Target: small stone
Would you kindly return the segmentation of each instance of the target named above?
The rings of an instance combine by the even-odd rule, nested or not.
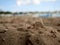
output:
[[[44,32],[40,31],[39,30],[39,34],[42,34]]]
[[[0,30],[0,33],[5,33],[7,31],[5,30]]]
[[[2,39],[2,41],[5,41],[5,39]]]
[[[59,32],[60,32],[60,30],[56,30]]]
[[[51,30],[51,32],[49,33],[55,34],[56,32]]]
[[[56,25],[59,26],[60,26],[60,22],[59,24]]]
[[[60,40],[57,41],[60,43]]]
[[[17,28],[17,31],[24,31],[24,29],[20,27],[21,28]]]

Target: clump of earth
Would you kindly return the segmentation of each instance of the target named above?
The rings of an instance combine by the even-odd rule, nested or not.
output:
[[[20,16],[13,16],[9,17],[0,17],[0,45],[60,45],[60,18],[39,18],[34,17]],[[42,19],[42,21],[40,20]]]

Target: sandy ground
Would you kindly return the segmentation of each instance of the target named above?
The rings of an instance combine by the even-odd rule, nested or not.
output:
[[[0,45],[60,45],[60,18],[42,18],[42,22],[41,23],[41,18],[30,17],[26,16],[14,16],[16,17],[12,16],[10,17],[0,17]],[[43,21],[43,25],[42,23]]]

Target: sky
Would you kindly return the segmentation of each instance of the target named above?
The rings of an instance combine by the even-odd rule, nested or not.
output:
[[[17,12],[15,11],[19,12],[23,12],[36,11],[53,11],[57,10],[60,11],[60,0],[0,0],[0,10],[8,11]]]

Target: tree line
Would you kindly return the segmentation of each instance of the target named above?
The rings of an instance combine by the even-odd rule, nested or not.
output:
[[[0,11],[0,14],[23,14],[23,12],[16,12],[4,11]]]

